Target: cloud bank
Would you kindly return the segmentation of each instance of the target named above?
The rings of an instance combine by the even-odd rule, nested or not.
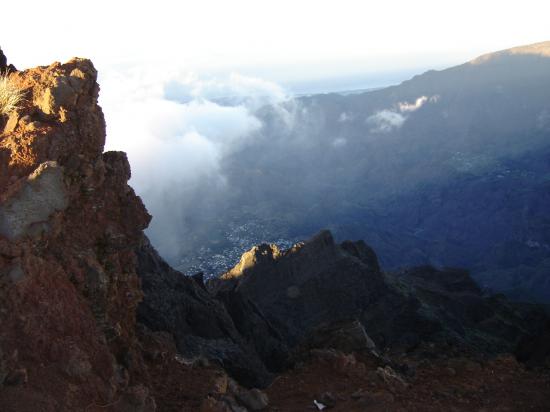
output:
[[[277,104],[287,99],[284,90],[277,85],[261,79],[234,74],[220,78],[200,78],[192,73],[167,73],[162,76],[155,70],[120,70],[105,74],[100,80],[102,85],[101,104],[104,109],[108,126],[106,150],[122,150],[127,152],[132,168],[131,184],[142,198],[153,218],[148,234],[164,256],[169,258],[181,254],[181,246],[178,242],[190,223],[185,219],[185,208],[190,207],[189,202],[197,202],[198,193],[205,192],[204,202],[214,202],[212,192],[221,196],[227,190],[225,178],[219,169],[224,157],[246,144],[262,127],[262,123],[253,113],[264,104]]]

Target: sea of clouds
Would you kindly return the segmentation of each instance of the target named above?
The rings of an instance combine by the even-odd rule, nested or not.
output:
[[[228,190],[224,176],[219,169],[223,158],[239,148],[261,130],[263,124],[254,113],[264,105],[278,106],[289,99],[287,92],[277,84],[265,80],[236,73],[214,76],[201,77],[192,72],[182,70],[164,71],[141,67],[123,69],[119,68],[105,71],[100,79],[101,88],[100,101],[105,114],[107,125],[106,150],[121,150],[127,153],[132,169],[132,177],[130,183],[142,198],[153,218],[148,234],[164,256],[177,256],[180,248],[179,241],[186,230],[185,207],[196,207],[197,194],[203,191],[216,192],[222,200],[224,190]]]

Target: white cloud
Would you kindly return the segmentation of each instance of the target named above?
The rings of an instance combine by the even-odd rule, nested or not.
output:
[[[132,168],[131,184],[143,199],[149,211],[154,217],[148,232],[156,246],[167,256],[173,256],[179,253],[177,241],[185,229],[185,221],[182,210],[191,192],[201,185],[208,184],[210,189],[215,188],[222,193],[227,181],[220,171],[220,163],[226,155],[240,148],[263,126],[253,112],[263,104],[283,102],[287,95],[279,86],[259,79],[233,74],[224,78],[213,78],[202,80],[193,75],[144,70],[105,72],[101,79],[102,89],[100,102],[104,109],[107,123],[107,139],[106,150],[122,150],[127,152]],[[230,96],[232,101],[214,101]]]
[[[288,99],[286,92],[278,84],[254,77],[244,76],[237,73],[232,73],[228,76],[220,77],[212,77],[205,79],[199,78],[193,73],[184,73],[184,74],[173,78],[165,84],[164,88],[166,98],[172,100],[184,103],[198,99],[204,99],[218,102],[225,105],[244,105],[251,110],[255,110],[266,104],[272,104],[279,103]]]
[[[379,133],[387,133],[401,128],[412,113],[417,111],[428,102],[435,103],[439,100],[438,94],[430,97],[424,96],[418,97],[413,103],[405,102],[398,102],[394,108],[381,110],[372,115],[367,118],[367,123],[373,126],[370,132]]]
[[[373,115],[367,118],[367,123],[372,125],[371,132],[378,133],[387,133],[397,129],[401,128],[405,121],[406,121],[407,117],[401,114],[391,110],[382,110],[377,112]]]
[[[352,116],[349,114],[345,112],[343,112],[339,115],[338,120],[338,122],[342,123],[353,120],[352,119]]]
[[[409,112],[413,112],[417,110],[423,106],[428,100],[428,96],[420,96],[422,97],[418,97],[414,103],[403,102],[399,102],[398,105],[399,111],[403,113]]]

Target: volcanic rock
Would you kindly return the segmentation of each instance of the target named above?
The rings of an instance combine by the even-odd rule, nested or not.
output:
[[[316,342],[319,347],[336,346],[343,350],[359,338],[355,332],[364,327],[365,335],[380,347],[404,351],[413,349],[423,342],[438,342],[493,353],[513,351],[519,341],[531,328],[525,317],[516,307],[500,297],[485,297],[466,271],[455,269],[437,269],[427,266],[410,269],[394,274],[381,272],[375,253],[362,241],[336,244],[330,232],[322,231],[310,240],[282,252],[272,245],[261,245],[244,254],[241,262],[218,280],[210,281],[209,288],[219,296],[230,293],[239,294],[254,303],[269,322],[278,329],[289,347]],[[343,321],[356,318],[355,328]],[[364,345],[371,346],[362,333]]]
[[[76,410],[84,404],[108,404],[126,390],[124,374],[133,379],[143,372],[144,367],[135,334],[135,312],[141,296],[134,252],[150,219],[141,201],[126,183],[130,176],[128,161],[123,153],[103,153],[105,126],[101,110],[97,104],[98,91],[97,74],[91,62],[83,59],[74,59],[64,65],[58,63],[14,74],[25,93],[25,100],[17,113],[19,124],[38,118],[34,129],[15,127],[0,136],[0,189],[0,288],[2,333],[0,343],[5,353],[18,352],[19,370],[31,370],[28,385],[0,392],[0,402],[6,411],[24,408],[16,399],[33,399],[35,410],[49,410],[53,393],[57,410]],[[46,104],[44,97],[48,93],[53,96]],[[65,78],[63,93],[58,87]],[[16,395],[24,389],[24,396]]]
[[[8,71],[16,71],[16,68],[12,65],[7,63],[7,58],[4,54],[1,48],[0,49],[0,73],[4,73]]]
[[[241,383],[250,387],[267,385],[272,379],[271,371],[286,359],[286,348],[276,332],[252,304],[235,293],[228,295],[221,294],[219,300],[213,298],[196,279],[186,277],[174,270],[164,261],[144,238],[136,253],[138,257],[138,270],[145,296],[138,309],[138,319],[153,330],[167,331],[173,334],[179,351],[187,357],[201,356],[217,361],[235,378]]]

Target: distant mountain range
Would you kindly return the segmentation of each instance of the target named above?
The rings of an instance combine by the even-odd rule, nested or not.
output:
[[[506,293],[515,299],[550,302],[550,41],[485,55],[462,65],[439,71],[428,71],[399,85],[363,93],[337,93],[298,97],[281,105],[263,107],[256,114],[265,125],[244,147],[238,148],[223,161],[222,170],[230,190],[221,198],[203,192],[196,211],[186,211],[198,229],[181,235],[194,240],[191,248],[172,260],[188,271],[202,270],[212,274],[220,273],[237,260],[241,252],[252,244],[280,239],[289,242],[307,237],[323,227],[330,229],[338,239],[363,238],[378,251],[383,266],[387,271],[415,263],[468,268],[483,288]]]

